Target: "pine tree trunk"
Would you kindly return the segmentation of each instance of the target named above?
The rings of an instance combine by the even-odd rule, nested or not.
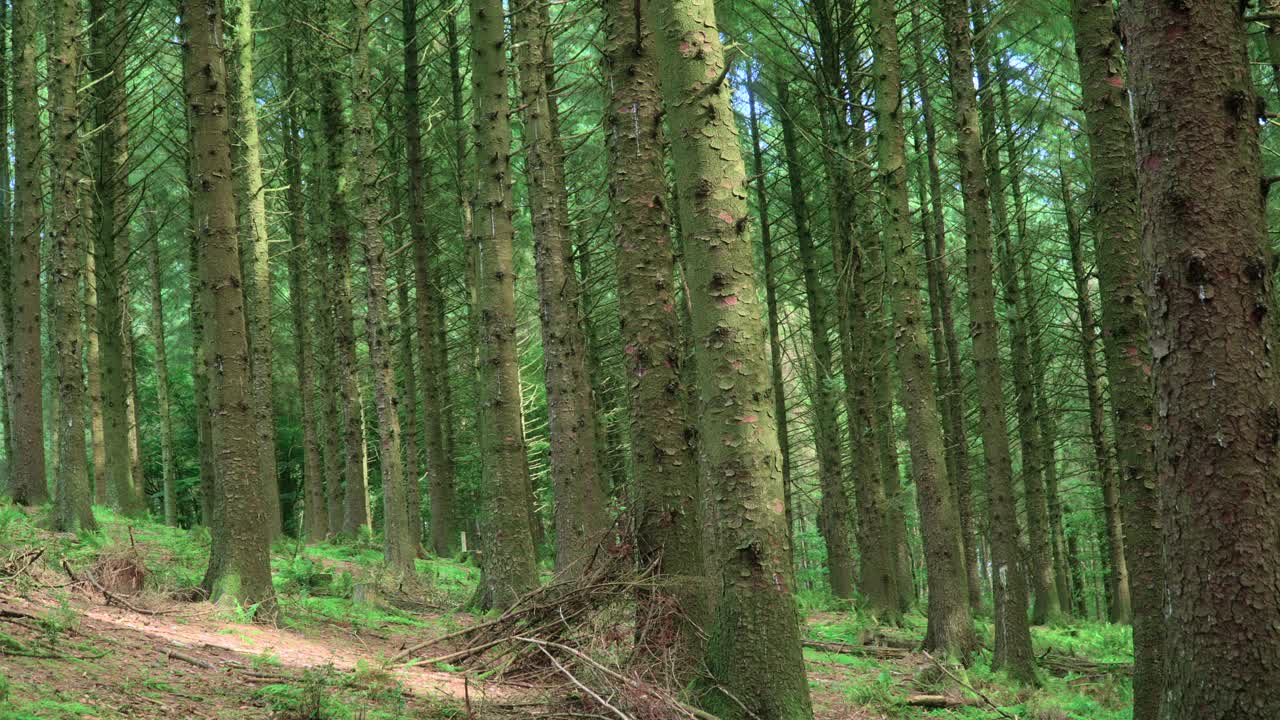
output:
[[[236,112],[235,129],[239,143],[239,166],[243,170],[242,186],[245,192],[245,218],[249,224],[246,268],[249,276],[246,285],[255,428],[258,435],[259,473],[263,487],[270,533],[273,539],[283,532],[277,467],[273,403],[273,341],[271,331],[272,297],[265,189],[262,166],[254,60],[253,0],[233,0],[234,27]]]
[[[919,297],[919,278],[910,221],[909,185],[901,95],[902,76],[896,13],[892,0],[872,0],[874,60],[873,73],[877,80],[876,95],[878,175],[882,185],[885,208],[884,244],[888,253],[888,282],[892,302],[898,369],[902,380],[913,474],[916,481],[928,581],[928,644],[948,654],[966,659],[977,643],[970,611],[965,553],[960,528],[960,515],[953,485],[947,477],[944,440],[938,405],[930,377],[930,354],[924,326],[925,315]]]
[[[211,599],[245,606],[257,604],[255,619],[270,620],[276,616],[269,560],[269,533],[258,470],[257,438],[249,397],[252,391],[240,274],[240,263],[226,98],[227,76],[222,54],[222,0],[184,0],[181,16],[184,33],[184,80],[186,100],[190,111],[195,232],[199,245],[201,290],[206,294],[203,310],[213,450],[216,469],[214,506],[220,509],[223,538],[221,557],[211,556]]]
[[[514,282],[512,173],[510,164],[511,132],[503,5],[501,0],[469,0],[471,28],[473,98],[476,129],[473,241],[476,248],[476,290],[478,297],[478,387],[483,487],[488,520],[484,531],[483,567],[493,607],[504,608],[537,584],[536,561],[530,510],[532,506],[526,467],[526,451],[521,418],[521,393],[517,348]]]
[[[977,560],[977,541],[974,523],[974,500],[971,480],[960,347],[954,318],[950,274],[947,261],[947,237],[937,132],[930,85],[925,71],[926,65],[921,38],[923,32],[918,4],[912,8],[912,48],[917,68],[917,82],[925,135],[929,204],[921,203],[922,217],[932,229],[932,238],[925,234],[926,252],[929,271],[931,305],[938,307],[939,330],[946,357],[939,355],[939,400],[943,413],[944,436],[947,443],[949,477],[954,488],[960,515],[960,525],[964,549],[970,608],[979,613],[984,607],[983,586]],[[924,179],[919,182],[923,199]]]
[[[132,476],[129,366],[126,319],[128,288],[127,269],[130,256],[130,235],[125,222],[128,202],[128,120],[125,102],[125,33],[118,30],[125,22],[124,0],[90,0],[91,77],[95,100],[94,121],[102,129],[96,133],[93,163],[94,206],[91,214],[97,226],[95,240],[102,400],[108,496],[114,507],[128,515],[139,515],[145,511],[145,500],[137,490]]]
[[[39,505],[49,498],[45,471],[42,385],[41,308],[40,292],[43,159],[36,65],[37,47],[37,13],[35,0],[14,0],[13,6],[14,98],[15,215],[11,270],[13,281],[13,341],[10,345],[12,356],[12,413],[15,457],[24,458],[13,466],[11,495],[16,504]]]
[[[1093,178],[1096,203],[1093,218],[1102,313],[1102,335],[1108,383],[1112,398],[1122,514],[1134,620],[1134,720],[1153,720],[1159,717],[1162,693],[1164,572],[1159,539],[1160,524],[1153,455],[1153,402],[1150,390],[1147,300],[1144,285],[1149,274],[1141,257],[1134,145],[1124,73],[1125,60],[1117,30],[1114,3],[1104,0],[1074,0],[1072,15]]]
[[[418,384],[413,345],[413,329],[416,318],[416,307],[409,298],[409,291],[413,278],[409,255],[402,250],[398,256],[396,279],[399,364],[403,377],[403,401],[400,405],[406,498],[408,509],[409,535],[417,556],[423,553],[421,480],[423,476],[420,468],[418,439],[422,431],[418,405]],[[399,194],[395,193],[392,199],[392,216],[402,218]],[[397,224],[395,245],[402,246],[404,224]]]
[[[12,492],[14,476],[15,443],[13,419],[14,373],[14,289],[12,269],[12,233],[10,149],[7,132],[0,133],[0,372],[3,376],[0,392],[0,420],[4,427],[4,448],[5,456],[4,471],[0,478],[0,492]],[[0,127],[8,128],[9,118],[9,68],[6,63],[8,39],[3,30],[6,24],[7,3],[0,3]],[[87,283],[86,295],[93,286]],[[90,339],[96,341],[96,337],[91,334]],[[94,355],[90,355],[90,362],[94,361]]]
[[[209,410],[209,382],[205,352],[205,335],[203,321],[206,298],[200,279],[200,244],[195,228],[195,213],[193,205],[190,214],[190,224],[187,229],[190,237],[187,273],[191,299],[188,312],[192,335],[192,365],[195,420],[194,434],[197,440],[198,452],[199,484],[201,495],[201,517],[203,524],[211,530],[212,540],[216,543],[221,532],[220,511],[215,504],[216,481],[212,443],[212,428]],[[188,190],[194,192],[194,178],[190,169],[190,157],[188,157]]]
[[[1125,4],[1127,47],[1131,64],[1143,246],[1150,250],[1149,310],[1155,391],[1155,461],[1160,500],[1161,551],[1165,557],[1164,610],[1167,650],[1161,719],[1246,720],[1280,717],[1280,563],[1280,447],[1278,441],[1275,299],[1268,241],[1259,193],[1261,162],[1258,137],[1264,109],[1255,94],[1246,48],[1245,5],[1192,0],[1177,6],[1161,1],[1131,0]],[[1132,536],[1133,526],[1146,517],[1126,515],[1130,546],[1146,535]],[[1129,563],[1139,584],[1137,563]]]
[[[171,410],[171,393],[169,381],[162,293],[162,268],[159,245],[160,229],[156,223],[155,209],[146,209],[149,240],[150,299],[152,308],[151,332],[155,346],[155,365],[161,438],[161,451],[163,506],[165,522],[171,526],[178,526],[177,492],[173,428]]]
[[[54,328],[58,391],[59,471],[55,477],[53,528],[63,532],[97,529],[91,508],[92,492],[87,464],[84,421],[86,404],[83,363],[81,282],[83,277],[84,261],[79,206],[81,201],[78,82],[80,69],[79,50],[81,27],[78,0],[56,0],[49,49],[50,125],[53,189],[50,237],[53,259]]]
[[[774,409],[781,460],[781,469],[786,507],[788,540],[794,551],[794,525],[795,513],[792,490],[792,467],[789,437],[789,423],[786,386],[783,368],[783,353],[777,296],[778,281],[777,274],[778,254],[773,244],[771,223],[768,208],[767,176],[765,169],[753,85],[749,82],[746,87],[749,100],[749,116],[753,153],[753,171],[764,263],[764,276],[771,363],[771,383],[774,388]]]
[[[1068,176],[1064,168],[1060,172],[1061,190],[1071,255],[1082,344],[1083,368],[1090,414],[1090,437],[1094,454],[1095,470],[1103,496],[1103,506],[1109,554],[1111,597],[1108,616],[1113,623],[1128,623],[1131,619],[1131,610],[1128,572],[1124,553],[1125,539],[1119,504],[1117,482],[1113,472],[1106,440],[1105,413],[1096,356],[1096,325],[1090,293],[1090,277],[1086,269],[1083,244],[1077,220]]]
[[[754,280],[752,244],[749,240],[745,173],[740,154],[724,56],[710,0],[657,0],[649,6],[649,17],[656,33],[662,93],[668,111],[688,267],[694,343],[703,411],[701,436],[716,503],[723,562],[722,588],[708,642],[707,668],[711,678],[702,701],[708,710],[728,720],[753,716],[768,720],[810,720],[812,712],[802,656],[785,519],[785,508],[767,362],[767,338]]]
[[[84,312],[86,366],[86,382],[89,406],[93,503],[97,505],[106,505],[108,501],[106,457],[104,442],[104,422],[102,406],[101,361],[98,325],[98,301],[96,271],[95,227],[92,212],[92,197],[82,195],[80,206],[80,225],[85,245]],[[90,180],[82,177],[83,193],[89,193]],[[5,150],[0,144],[0,153]],[[0,224],[7,224],[1,219]]]
[[[967,4],[962,0],[941,0],[944,33],[947,47],[953,111],[957,128],[957,150],[962,189],[966,234],[966,271],[969,289],[969,307],[974,360],[979,388],[980,423],[991,504],[991,548],[994,571],[996,647],[991,665],[1027,682],[1035,678],[1034,660],[1026,617],[1026,580],[1018,560],[1018,527],[1012,477],[1008,430],[1004,407],[993,280],[991,194],[982,154],[983,141],[973,83],[972,41]]]
[[[832,354],[828,338],[827,299],[818,277],[818,263],[813,238],[809,230],[807,201],[796,133],[789,114],[788,89],[784,82],[777,87],[776,117],[781,127],[791,196],[791,206],[799,249],[809,320],[814,371],[813,390],[814,435],[819,467],[819,481],[822,495],[818,524],[826,545],[828,574],[833,594],[838,598],[853,598],[853,567],[849,502],[844,488],[836,393],[832,377]]]
[[[325,159],[324,195],[327,199],[326,227],[329,234],[329,280],[328,295],[332,308],[334,341],[337,349],[334,371],[340,398],[344,484],[341,532],[352,537],[370,529],[369,503],[363,402],[357,361],[351,286],[350,220],[344,179],[347,147],[342,101],[337,78],[330,73],[322,73],[320,80],[321,107]],[[336,27],[326,15],[325,26]]]
[[[316,361],[313,357],[311,307],[307,273],[308,259],[312,251],[308,242],[303,189],[303,164],[298,138],[302,113],[298,96],[298,81],[293,47],[285,47],[284,93],[289,98],[282,129],[287,183],[286,202],[289,215],[288,224],[291,248],[289,252],[289,295],[295,341],[295,363],[302,414],[303,488],[303,518],[302,535],[308,543],[319,543],[325,539],[329,530],[329,519],[326,508],[324,459],[319,441],[319,422],[314,381]]]
[[[702,500],[685,384],[682,377],[683,355],[667,186],[664,168],[662,110],[655,43],[643,1],[611,0],[605,3],[605,67],[612,91],[605,116],[613,232],[616,254],[621,339],[629,408],[629,429],[635,488],[638,566],[656,565],[689,622],[678,626],[675,650],[691,669],[702,657],[703,643],[699,628],[710,627],[710,585],[704,562]],[[652,607],[661,617],[663,602],[655,601]]]
[[[398,394],[393,363],[395,351],[391,330],[388,304],[386,248],[381,225],[382,210],[378,189],[378,140],[375,136],[372,96],[375,80],[370,58],[370,40],[372,33],[371,0],[356,0],[351,21],[354,40],[351,135],[357,172],[357,200],[361,224],[361,241],[368,277],[366,328],[378,426],[384,512],[384,555],[388,567],[395,572],[413,574],[417,550],[410,527],[410,516],[418,514],[417,508],[410,508],[403,464]]]
[[[567,223],[567,193],[563,182],[562,151],[553,121],[546,69],[554,62],[546,19],[547,8],[543,0],[535,0],[514,13],[512,38],[518,59],[526,169],[538,281],[547,401],[550,475],[555,494],[556,569],[562,572],[584,567],[603,538],[609,524],[598,464],[598,442],[586,362],[586,346],[578,309],[578,281],[572,265],[572,250]]]

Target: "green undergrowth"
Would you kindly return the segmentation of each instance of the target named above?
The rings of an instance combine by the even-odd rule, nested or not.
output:
[[[308,670],[296,681],[266,685],[256,691],[255,697],[266,704],[274,720],[401,720],[408,717],[461,718],[466,716],[465,710],[450,701],[438,700],[425,712],[418,707],[411,714],[407,706],[405,689],[394,677],[383,671],[370,668],[359,668],[353,672],[339,672],[330,666]]]
[[[979,653],[969,667],[948,664],[946,673],[921,654],[904,659],[885,659],[866,654],[827,652],[806,647],[805,656],[812,664],[811,685],[836,693],[847,703],[874,709],[890,718],[910,720],[929,718],[988,720],[1003,717],[982,696],[1010,715],[1028,720],[1128,720],[1132,699],[1129,677],[1104,673],[1072,674],[1059,678],[1042,668],[1039,687],[1020,686],[1002,673],[990,670],[990,651]],[[1036,656],[1065,655],[1096,663],[1132,663],[1132,634],[1130,628],[1087,620],[1032,628]],[[843,612],[820,612],[809,615],[807,637],[818,642],[854,644],[887,643],[898,647],[925,634],[926,619],[917,612],[902,617],[899,627],[881,628],[874,618],[855,609]],[[903,704],[911,694],[944,694],[966,698],[972,705],[942,709],[923,709]],[[977,629],[987,648],[991,647],[991,622],[986,619],[977,622]]]

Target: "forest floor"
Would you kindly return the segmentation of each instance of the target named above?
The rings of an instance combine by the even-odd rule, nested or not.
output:
[[[434,637],[444,638],[485,619],[459,609],[473,590],[478,574],[473,566],[445,560],[419,560],[420,589],[391,589],[380,584],[380,552],[367,544],[307,546],[278,542],[272,563],[282,618],[276,626],[253,622],[254,609],[234,610],[184,600],[199,581],[208,554],[205,534],[146,523],[130,524],[99,509],[102,532],[77,536],[40,531],[25,512],[0,504],[0,720],[59,720],[147,718],[318,720],[384,720],[452,718],[615,717],[581,697],[565,699],[564,686],[510,681],[443,662],[421,665],[391,662],[402,649]],[[925,621],[910,615],[900,628],[880,628],[856,611],[813,608],[807,615],[806,658],[817,716],[823,720],[1026,718],[1030,720],[1117,720],[1127,716],[1130,696],[1126,662],[1131,660],[1131,641],[1126,629],[1094,624],[1063,625],[1036,629],[1036,645],[1045,669],[1040,688],[1018,687],[988,668],[983,657],[968,669],[941,663],[914,648]]]

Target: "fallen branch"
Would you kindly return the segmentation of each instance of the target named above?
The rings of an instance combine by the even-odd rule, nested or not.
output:
[[[906,697],[902,704],[909,706],[936,709],[942,709],[972,706],[974,703],[964,699],[957,699],[945,695],[925,694],[914,694]]]
[[[92,573],[86,571],[83,577],[102,594],[109,604],[113,604],[139,614],[155,616],[165,615],[167,613],[137,607],[122,597],[108,590],[93,577]],[[77,578],[64,557],[61,562],[62,567],[73,582],[81,582],[81,578]]]
[[[165,650],[164,653],[167,658],[183,661],[189,664],[209,670],[217,670],[218,668],[213,664],[207,661],[173,650]]]
[[[538,648],[559,671],[563,674],[576,686],[589,695],[601,705],[611,711],[621,720],[635,720],[612,705],[586,685],[579,680],[562,665],[546,648],[539,645]]]
[[[910,651],[905,649],[878,645],[856,645],[845,643],[833,643],[809,640],[804,640],[803,647],[831,653],[875,657],[881,659],[901,659],[910,655]]]
[[[1010,720],[1019,720],[1017,716],[1011,714],[1001,708],[984,693],[980,691],[956,675],[942,663],[926,651],[922,651],[925,657],[927,658],[945,674],[954,681],[977,696],[989,707],[1001,716]]]

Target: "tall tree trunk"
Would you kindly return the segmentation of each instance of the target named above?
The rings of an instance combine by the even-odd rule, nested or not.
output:
[[[937,307],[945,356],[937,359],[944,366],[939,369],[940,387],[945,389],[938,398],[943,412],[944,435],[947,445],[949,479],[955,490],[964,549],[970,608],[976,612],[983,609],[983,583],[980,577],[974,521],[974,503],[971,481],[960,347],[954,318],[950,277],[947,260],[947,237],[937,131],[931,91],[926,71],[928,66],[922,46],[922,30],[919,4],[912,6],[911,42],[917,70],[917,82],[925,135],[929,204],[921,203],[922,217],[932,229],[932,237],[925,237],[931,303]],[[922,197],[924,183],[921,179]]]
[[[469,0],[471,33],[474,116],[477,131],[474,176],[476,218],[471,227],[476,250],[479,335],[478,393],[482,466],[487,523],[484,532],[484,571],[493,606],[507,608],[519,595],[537,586],[536,561],[530,517],[532,503],[526,472],[526,450],[522,426],[514,283],[512,174],[509,159],[512,144],[503,4],[500,0]]]
[[[965,659],[977,644],[968,597],[964,547],[954,487],[946,475],[945,447],[938,405],[930,375],[930,354],[924,326],[925,316],[920,300],[918,267],[910,224],[909,184],[901,94],[902,74],[894,0],[871,0],[874,56],[873,73],[877,80],[876,99],[878,167],[885,205],[884,242],[888,255],[888,282],[892,302],[898,371],[902,379],[913,474],[916,480],[928,581],[928,625],[926,644]]]
[[[80,206],[81,219],[80,228],[85,242],[84,309],[86,366],[86,381],[90,414],[90,420],[93,502],[98,505],[106,505],[108,497],[102,402],[101,369],[98,323],[98,302],[93,218],[91,194],[87,200],[83,194]],[[88,186],[88,181],[82,177],[81,182]],[[6,422],[6,433],[10,427]],[[0,153],[5,151],[0,145]],[[87,186],[83,192],[89,193]]]
[[[346,171],[346,129],[338,80],[330,73],[321,73],[320,85],[325,161],[324,188],[327,205],[326,226],[329,233],[329,281],[328,294],[332,309],[334,338],[337,351],[334,371],[339,385],[335,388],[340,394],[344,479],[343,508],[341,532],[353,537],[370,528],[363,404],[357,360],[351,291],[350,224],[344,175]],[[325,16],[326,26],[335,27],[332,19]]]
[[[753,153],[753,172],[764,264],[764,276],[771,363],[770,367],[771,383],[774,389],[774,410],[781,461],[781,466],[789,543],[794,547],[794,511],[792,487],[792,468],[789,437],[789,422],[783,364],[783,353],[777,296],[778,281],[777,276],[778,254],[774,248],[768,202],[767,181],[753,85],[749,82],[746,87],[749,101],[749,119]]]
[[[94,207],[91,214],[97,225],[95,241],[98,301],[99,337],[102,377],[101,381],[108,496],[115,507],[127,515],[139,515],[145,511],[145,499],[137,489],[132,476],[129,364],[127,337],[128,264],[130,256],[130,234],[127,226],[128,208],[128,119],[125,95],[125,61],[127,17],[123,0],[90,0],[91,78],[94,90],[95,124],[102,128],[95,136],[93,168]]]
[[[601,541],[609,523],[598,465],[598,442],[586,362],[586,346],[578,309],[578,281],[572,265],[572,250],[567,223],[567,192],[563,182],[562,151],[553,118],[546,71],[553,63],[545,0],[534,0],[513,13],[513,39],[518,61],[530,211],[532,220],[539,291],[547,401],[550,475],[554,491],[557,571],[582,569]]]
[[[0,479],[0,492],[11,492],[15,475],[15,453],[13,396],[14,392],[14,287],[12,269],[11,185],[10,150],[8,132],[0,133],[0,374],[4,375],[0,389],[0,420],[4,427],[5,473]],[[9,67],[6,62],[8,39],[2,28],[6,25],[7,3],[0,3],[0,127],[9,127]],[[86,285],[86,295],[92,286]]]
[[[729,720],[753,716],[769,720],[810,720],[812,711],[802,657],[785,520],[785,510],[767,362],[766,332],[757,299],[746,200],[746,180],[727,80],[727,67],[711,0],[656,0],[649,5],[649,19],[656,32],[662,94],[668,111],[687,265],[702,411],[702,436],[709,477],[713,478],[723,562],[722,588],[708,642],[707,667],[711,678],[702,701],[709,711]]]
[[[357,173],[358,203],[361,225],[361,240],[368,277],[366,328],[378,426],[384,512],[384,554],[387,566],[396,572],[413,574],[417,550],[410,527],[410,515],[418,515],[418,509],[409,507],[408,490],[404,473],[397,391],[394,368],[395,347],[390,328],[388,303],[386,247],[382,232],[382,209],[378,192],[378,142],[375,133],[372,99],[375,80],[370,58],[370,39],[372,35],[371,0],[355,0],[351,22],[354,41],[351,132]]]
[[[177,527],[178,515],[174,441],[171,408],[171,393],[169,381],[162,292],[162,268],[160,250],[160,229],[156,222],[155,209],[147,209],[149,264],[150,276],[151,332],[155,346],[155,362],[161,438],[163,510],[166,524]]]
[[[1148,335],[1147,300],[1143,284],[1148,274],[1141,257],[1133,132],[1123,69],[1125,64],[1113,3],[1102,0],[1074,0],[1072,16],[1096,201],[1093,217],[1102,312],[1102,334],[1108,382],[1112,398],[1126,554],[1133,607],[1135,659],[1134,684],[1134,720],[1153,720],[1159,717],[1162,693],[1164,573],[1160,545],[1160,524],[1153,455],[1153,406],[1149,376],[1151,362]]]
[[[418,384],[413,343],[413,330],[416,320],[416,305],[410,300],[409,291],[413,279],[410,259],[407,253],[399,251],[396,276],[399,365],[403,376],[403,401],[400,405],[406,491],[406,502],[409,509],[408,531],[416,556],[422,554],[422,498],[420,482],[423,476],[420,468],[418,439],[422,431],[420,416],[418,412]],[[392,217],[402,217],[399,196],[397,192],[393,196]],[[400,246],[403,239],[403,223],[396,227],[396,246]]]
[[[313,357],[311,305],[307,274],[308,258],[311,252],[307,236],[303,187],[303,166],[299,138],[301,112],[294,49],[286,45],[284,78],[285,94],[289,98],[283,122],[285,167],[287,181],[286,202],[289,215],[288,224],[291,247],[288,255],[289,283],[289,296],[295,340],[295,363],[302,414],[303,486],[303,518],[302,535],[309,544],[325,540],[329,530],[329,519],[326,508],[324,460],[319,440],[319,420],[315,397],[315,361]]]
[[[1014,220],[1010,218],[1007,205],[1005,175],[1000,149],[1005,143],[1012,150],[1016,138],[1001,136],[997,129],[996,102],[999,84],[1005,82],[1004,63],[988,49],[989,42],[994,36],[986,34],[986,0],[975,0],[974,31],[987,39],[977,48],[977,74],[981,91],[980,115],[985,154],[985,168],[990,195],[991,217],[994,228],[999,275],[1009,332],[1015,404],[1021,460],[1020,469],[1025,495],[1029,553],[1027,568],[1033,594],[1032,624],[1047,624],[1060,613],[1055,585],[1044,487],[1042,439],[1035,407],[1035,392],[1028,336],[1028,304],[1022,293],[1018,269],[1021,259],[1019,249],[1021,237],[1014,239]],[[1010,151],[1010,176],[1018,171]]]
[[[239,250],[226,97],[227,75],[222,53],[222,0],[183,0],[181,18],[184,35],[184,88],[190,113],[195,231],[199,243],[201,290],[207,295],[203,310],[213,450],[217,469],[214,504],[220,509],[223,539],[220,557],[211,556],[210,596],[216,601],[258,606],[254,619],[269,620],[276,616],[269,560],[269,534],[258,471],[257,437],[248,395],[252,392],[241,283]]]
[[[91,507],[92,493],[87,464],[84,423],[86,406],[83,363],[81,282],[84,268],[84,249],[81,244],[79,164],[80,160],[78,82],[80,69],[79,50],[81,28],[79,0],[56,0],[49,49],[50,125],[53,184],[51,242],[53,257],[54,328],[58,391],[59,471],[55,477],[54,528],[59,531],[94,530],[96,526]]]
[[[283,532],[277,467],[273,403],[273,342],[271,330],[272,296],[265,189],[262,166],[254,62],[253,0],[234,0],[235,93],[236,131],[240,145],[238,159],[243,172],[242,184],[245,194],[245,218],[249,223],[246,268],[249,276],[246,288],[255,429],[258,435],[259,475],[263,488],[270,534],[273,539]]]
[[[1109,552],[1111,598],[1109,617],[1112,622],[1127,623],[1131,618],[1129,579],[1124,553],[1125,539],[1119,503],[1117,482],[1113,472],[1106,440],[1105,413],[1096,356],[1095,322],[1082,240],[1075,211],[1070,182],[1065,169],[1060,169],[1061,192],[1063,203],[1075,285],[1078,318],[1081,328],[1083,365],[1090,415],[1090,435],[1098,481],[1103,493],[1105,525]]]
[[[1251,80],[1242,5],[1197,1],[1174,5],[1160,1],[1132,0],[1124,5],[1135,117],[1143,247],[1152,250],[1153,281],[1148,288],[1155,392],[1155,454],[1165,568],[1166,674],[1161,719],[1260,719],[1280,716],[1280,601],[1276,598],[1280,583],[1280,455],[1276,395],[1279,390],[1274,358],[1276,305],[1263,210],[1258,193],[1261,164],[1258,136],[1262,111]],[[1126,516],[1128,530],[1146,518]],[[1230,598],[1231,611],[1223,612],[1224,598]]]
[[[1018,560],[1018,524],[1014,495],[1007,423],[1004,408],[993,281],[992,252],[991,193],[982,155],[983,140],[973,82],[972,41],[967,3],[963,0],[940,0],[948,57],[953,111],[957,128],[957,151],[960,170],[966,233],[966,271],[969,289],[969,307],[974,360],[978,380],[980,421],[991,506],[991,546],[994,577],[996,645],[992,665],[1021,680],[1035,680],[1035,668],[1026,616],[1026,580]]]
[[[832,380],[832,354],[828,338],[827,299],[819,280],[818,263],[812,235],[809,230],[807,200],[803,182],[803,172],[794,125],[789,115],[788,89],[784,82],[777,89],[776,115],[781,128],[791,195],[791,205],[803,274],[813,353],[814,375],[813,405],[815,442],[819,466],[819,480],[822,496],[818,525],[826,543],[828,573],[833,594],[838,598],[853,598],[853,562],[851,550],[849,501],[845,492],[841,459],[836,389]],[[781,387],[775,387],[775,392],[781,392]]]
[[[704,563],[702,501],[685,385],[682,376],[683,358],[667,185],[664,168],[662,114],[655,41],[649,29],[646,0],[611,0],[605,3],[605,68],[613,90],[605,113],[613,239],[616,249],[620,328],[629,408],[629,428],[637,510],[638,565],[656,565],[689,622],[678,624],[675,651],[692,666],[701,659],[703,644],[700,628],[710,627],[710,588]],[[656,599],[651,609],[642,604],[640,611],[662,614],[663,603]]]
[[[15,457],[23,458],[22,462],[14,464],[10,493],[16,503],[39,506],[49,498],[45,471],[42,385],[41,306],[40,297],[43,157],[36,63],[37,52],[37,13],[35,0],[13,0],[13,37],[15,197],[15,225],[11,258],[13,313],[13,341],[10,345],[12,356],[12,413]]]

